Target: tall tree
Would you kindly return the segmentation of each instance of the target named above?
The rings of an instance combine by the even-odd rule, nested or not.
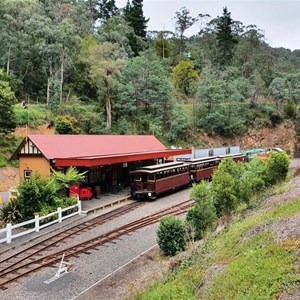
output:
[[[126,7],[124,9],[124,16],[126,20],[132,28],[133,28],[136,35],[142,37],[142,38],[146,38],[146,30],[149,19],[146,19],[143,13],[143,0],[132,0],[132,3],[128,2],[130,1],[128,0]]]
[[[225,66],[231,64],[234,53],[234,49],[237,42],[237,40],[234,34],[232,29],[234,22],[232,18],[231,17],[231,13],[229,12],[228,11],[226,6],[224,9],[223,7],[223,14],[222,16],[217,18],[216,38],[218,43],[218,48],[219,52],[218,61],[221,66]]]
[[[121,75],[120,80],[121,84],[119,88],[118,99],[118,110],[119,116],[129,118],[138,133],[149,134],[155,132],[156,136],[160,134],[160,128],[167,128],[170,121],[170,113],[172,106],[172,101],[171,87],[165,70],[160,59],[152,52],[149,50],[141,53],[141,56],[134,58],[127,62]]]
[[[107,129],[110,129],[112,125],[112,114],[111,91],[112,87],[114,84],[114,82],[118,76],[120,71],[123,66],[124,62],[125,53],[121,51],[119,45],[106,42],[105,43],[97,45],[91,48],[90,53],[88,60],[91,66],[90,73],[91,77],[95,82],[99,88],[99,92],[104,91],[105,104],[106,108],[106,125]]]
[[[117,14],[118,10],[119,11],[116,5],[115,0],[100,0],[99,3],[99,13],[98,15],[100,20],[104,23],[110,19],[112,17]]]
[[[1,110],[0,117],[0,134],[6,134],[11,132],[15,130],[16,125],[16,121],[13,109],[13,105],[16,103],[16,99],[14,93],[11,89],[7,76],[5,76],[4,72],[0,68],[0,112]]]
[[[198,18],[193,17],[190,15],[190,11],[185,7],[182,7],[180,10],[175,13],[175,17],[173,18],[175,21],[176,26],[175,28],[176,30],[179,34],[180,40],[180,44],[179,51],[180,53],[184,50],[183,49],[184,32],[194,24],[198,19]]]

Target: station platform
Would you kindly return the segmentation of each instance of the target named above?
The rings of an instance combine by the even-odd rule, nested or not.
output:
[[[92,198],[91,200],[81,200],[82,209],[82,213],[84,214],[88,214],[89,213],[108,209],[118,205],[124,205],[125,202],[133,201],[131,198],[130,192],[130,188],[124,188],[123,190],[115,194],[112,193],[102,194],[96,198]]]

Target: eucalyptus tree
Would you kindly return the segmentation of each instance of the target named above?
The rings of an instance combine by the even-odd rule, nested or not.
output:
[[[173,37],[174,34],[172,32],[168,31],[160,31],[157,36],[155,40],[154,46],[156,51],[157,55],[163,58],[168,58],[172,55],[173,49],[172,43],[169,38],[169,37]]]
[[[122,50],[118,44],[114,44],[107,42],[103,42],[105,43],[95,45],[94,47],[91,47],[89,55],[87,59],[90,65],[90,75],[98,87],[100,95],[103,90],[105,100],[106,114],[106,128],[110,129],[112,125],[112,109],[111,96],[112,88],[116,83],[116,81],[124,64],[124,60],[126,57],[126,53]]]
[[[16,103],[16,99],[15,95],[10,86],[7,75],[6,75],[2,69],[0,69],[0,112],[1,110],[0,117],[0,134],[6,134],[12,132],[16,127],[16,120],[13,109],[13,105]]]
[[[27,70],[26,66],[29,62],[27,57],[30,52],[31,44],[32,41],[28,38],[29,32],[26,31],[26,24],[31,17],[39,11],[39,6],[36,0],[3,0],[0,6],[1,26],[0,31],[1,59],[6,69],[7,76],[11,71],[20,78],[24,76]]]
[[[98,31],[96,35],[97,40],[102,43],[107,42],[119,44],[120,48],[127,53],[128,57],[134,57],[136,48],[141,49],[145,47],[145,41],[141,37],[136,35],[133,28],[129,26],[124,17],[120,15],[116,15],[108,19],[103,25],[99,26]],[[132,40],[135,40],[133,45]]]
[[[162,134],[162,129],[168,128],[170,123],[170,113],[173,105],[172,100],[172,92],[171,87],[166,70],[162,62],[153,51],[147,50],[138,57],[128,60],[121,74],[118,92],[118,99],[116,103],[118,109],[117,113],[119,118],[124,117],[129,121],[136,130],[137,133],[149,134],[154,132],[158,135]]]
[[[281,106],[282,105],[284,101],[286,101],[291,98],[289,92],[287,82],[285,78],[277,77],[270,83],[269,90],[270,95],[276,102],[277,106]]]
[[[175,28],[179,35],[180,41],[179,53],[182,53],[184,46],[184,35],[185,31],[193,25],[195,24],[195,23],[198,19],[197,17],[193,17],[190,15],[190,11],[185,7],[182,7],[180,10],[175,13],[175,17],[173,18],[175,21]]]

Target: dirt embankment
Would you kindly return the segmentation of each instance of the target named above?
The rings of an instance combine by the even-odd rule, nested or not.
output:
[[[16,188],[19,184],[19,170],[18,168],[10,167],[3,167],[5,168],[0,168],[0,192],[4,192],[9,190],[11,188]]]
[[[214,135],[212,136],[204,135],[199,137],[200,140],[206,142],[207,144],[206,148],[222,147],[231,146],[240,146],[240,149],[243,150],[257,148],[261,148],[266,149],[272,147],[279,147],[283,149],[292,157],[294,157],[297,142],[297,138],[295,128],[293,124],[287,123],[286,124],[282,124],[275,127],[269,128],[254,129],[249,131],[247,134],[241,137],[231,138],[226,138]]]

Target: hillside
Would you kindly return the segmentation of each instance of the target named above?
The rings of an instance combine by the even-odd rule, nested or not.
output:
[[[167,258],[162,255],[157,247],[148,252],[96,286],[93,295],[100,294],[106,299],[169,299],[171,294],[173,299],[182,299],[186,300],[197,299],[231,299],[261,299],[300,300],[299,280],[300,252],[299,248],[300,230],[300,190],[299,161],[294,160],[291,164],[291,178],[286,183],[270,192],[268,196],[262,200],[258,207],[235,216],[235,220],[225,228],[220,225],[217,231],[203,241],[195,242],[190,250],[174,258]],[[147,290],[157,279],[158,282],[151,289]],[[143,289],[147,289],[144,294],[137,296]]]
[[[209,148],[227,146],[240,146],[240,149],[243,150],[257,148],[261,148],[266,149],[272,147],[279,147],[283,149],[292,157],[294,157],[295,152],[297,145],[297,138],[295,128],[293,124],[289,123],[285,123],[273,127],[269,127],[253,129],[249,130],[246,134],[240,137],[232,138],[228,138],[217,135],[211,136],[205,135],[198,137],[208,145],[204,147]]]

